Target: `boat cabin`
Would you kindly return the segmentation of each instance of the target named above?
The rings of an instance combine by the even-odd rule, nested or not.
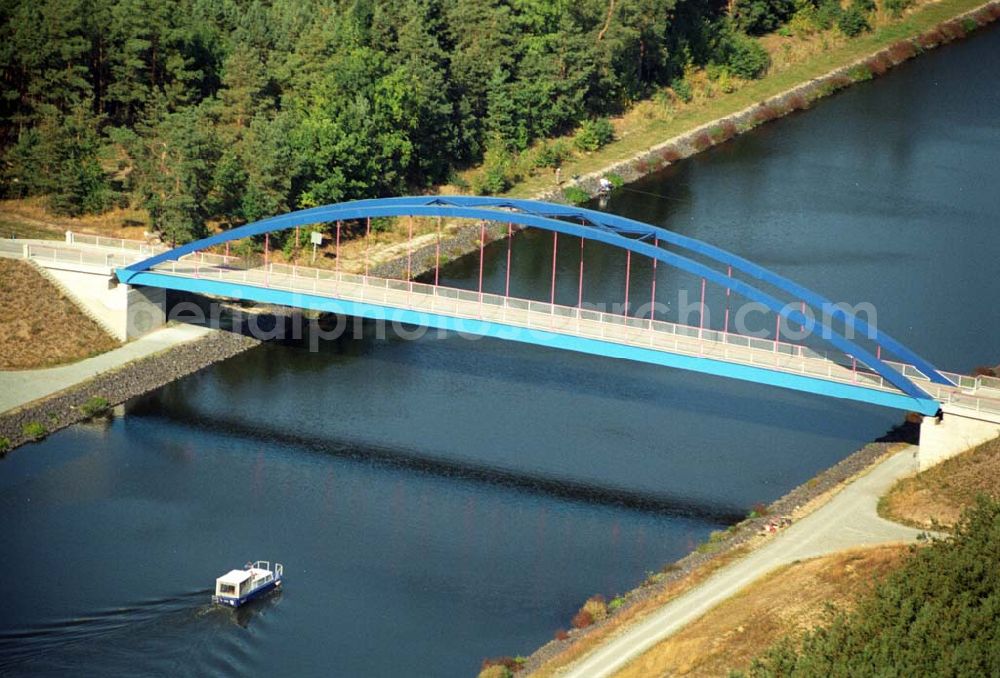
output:
[[[237,606],[248,600],[281,584],[283,566],[277,563],[272,571],[270,562],[259,561],[245,565],[244,569],[234,569],[216,579],[215,593],[213,597],[214,601],[225,605]]]
[[[215,595],[220,597],[233,598],[243,598],[251,591],[252,574],[248,571],[234,569],[224,575],[216,580],[216,588]]]

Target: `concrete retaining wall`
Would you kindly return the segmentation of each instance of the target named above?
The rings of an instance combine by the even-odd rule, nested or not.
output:
[[[918,458],[919,471],[922,471],[992,439],[1000,436],[1000,421],[973,411],[945,405],[943,418],[939,420],[934,417],[924,417],[921,425]]]

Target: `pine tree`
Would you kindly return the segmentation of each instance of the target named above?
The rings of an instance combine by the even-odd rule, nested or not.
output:
[[[139,125],[136,134],[124,135],[121,140],[126,146],[133,161],[130,182],[142,205],[148,210],[154,228],[162,233],[171,243],[183,243],[206,234],[207,207],[213,184],[213,168],[219,157],[218,143],[207,122],[204,110],[189,108],[173,113],[163,113],[164,103],[158,103],[150,117]]]
[[[259,111],[273,104],[267,97],[267,90],[269,83],[261,55],[255,48],[239,43],[226,59],[223,67],[222,86],[219,95],[222,105],[222,124],[234,126],[238,130],[243,130],[249,126],[250,122]]]

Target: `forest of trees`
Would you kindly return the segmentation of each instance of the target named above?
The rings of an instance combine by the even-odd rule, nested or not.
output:
[[[516,152],[534,141],[617,112],[682,75],[686,66],[712,64],[754,78],[766,68],[766,54],[751,36],[779,24],[811,0],[737,0],[731,3],[696,0],[41,0],[0,0],[0,66],[3,86],[0,108],[1,197],[48,196],[53,211],[73,215],[128,204],[147,210],[153,226],[175,242],[203,235],[208,218],[232,225],[288,210],[347,199],[397,194],[444,182],[458,169],[479,162],[490,150]]]

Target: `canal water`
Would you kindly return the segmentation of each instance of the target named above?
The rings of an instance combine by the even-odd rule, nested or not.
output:
[[[530,652],[564,626],[588,595],[621,593],[761,502],[772,500],[887,430],[901,418],[897,412],[688,373],[489,340],[381,337],[369,330],[365,337],[324,343],[318,353],[296,343],[266,345],[129,403],[125,415],[65,430],[0,460],[0,674],[474,676],[482,657]],[[872,303],[883,327],[943,368],[962,370],[996,361],[1000,192],[1000,32],[995,29],[911,62],[879,79],[823,101],[815,110],[779,121],[615,193],[606,209],[714,242],[787,275],[837,300]],[[235,613],[208,605],[213,577],[252,558],[283,561],[288,582],[283,592]],[[516,237],[512,292],[545,299],[550,283],[551,239],[528,232]],[[622,298],[624,257],[595,247],[586,253],[586,301],[612,304]],[[559,259],[559,299],[574,299],[579,255],[566,245]],[[503,285],[505,245],[493,244],[484,270],[488,290]],[[475,285],[479,262],[457,261],[445,273],[451,282]],[[661,269],[657,285],[667,298],[693,282]],[[649,272],[638,267],[634,289],[649,285]]]

